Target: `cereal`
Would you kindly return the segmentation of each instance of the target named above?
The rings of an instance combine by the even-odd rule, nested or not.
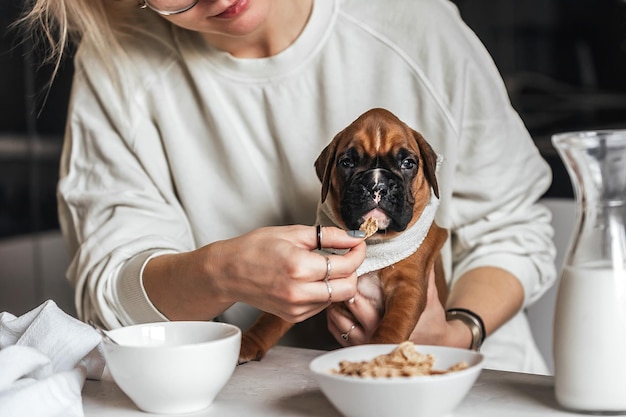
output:
[[[354,362],[346,361],[340,362],[339,368],[331,371],[336,374],[360,377],[403,377],[444,374],[450,372],[459,371],[468,367],[467,363],[461,362],[453,365],[446,370],[433,370],[434,358],[431,354],[422,354],[416,351],[414,344],[409,340],[398,345],[393,351],[388,354],[380,355],[369,361]]]
[[[366,233],[366,239],[375,234],[378,230],[378,220],[373,217],[369,217],[362,223],[359,229],[359,230],[367,232]]]

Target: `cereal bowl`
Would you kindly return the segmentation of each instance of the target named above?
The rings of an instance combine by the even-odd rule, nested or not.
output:
[[[224,323],[197,321],[174,321],[135,325],[116,329],[107,332],[118,345],[103,338],[103,350],[106,364],[114,380],[123,392],[143,411],[161,414],[180,414],[198,411],[209,407],[231,376],[237,363],[241,340],[241,332],[238,327]]]
[[[481,372],[484,358],[481,353],[470,350],[438,346],[416,345],[415,350],[420,353],[432,355],[435,359],[433,370],[444,370],[461,362],[466,362],[467,368],[441,374],[414,376],[378,377],[361,377],[338,374],[332,371],[339,369],[339,363],[345,360],[353,362],[369,361],[380,355],[388,354],[399,345],[380,345],[365,345],[343,348],[323,354],[312,360],[309,366],[316,378],[321,390],[330,402],[346,417],[392,417],[409,415],[413,417],[433,417],[442,416],[452,412],[465,397]]]

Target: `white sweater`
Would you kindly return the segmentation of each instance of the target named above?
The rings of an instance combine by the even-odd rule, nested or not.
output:
[[[527,304],[539,298],[555,279],[554,250],[548,210],[534,203],[550,185],[550,172],[511,105],[494,64],[474,34],[462,22],[454,5],[444,0],[317,0],[305,30],[287,50],[266,59],[238,59],[206,45],[197,34],[174,28],[150,11],[137,10],[136,29],[147,28],[124,41],[126,56],[109,55],[104,62],[85,43],[79,48],[59,187],[60,221],[73,259],[67,277],[75,285],[77,312],[82,319],[94,318],[111,327],[165,319],[150,302],[141,284],[141,269],[149,257],[159,253],[187,251],[267,225],[313,224],[320,186],[313,167],[314,160],[330,138],[371,107],[385,107],[422,133],[444,159],[438,176],[441,193],[437,222],[452,233],[443,253],[450,282],[471,268],[487,265],[503,268],[518,277],[525,290]],[[488,367],[529,371],[545,371],[522,312],[489,338],[484,347]],[[221,317],[244,326],[252,312],[238,304]],[[118,71],[117,83],[112,81],[106,66]]]

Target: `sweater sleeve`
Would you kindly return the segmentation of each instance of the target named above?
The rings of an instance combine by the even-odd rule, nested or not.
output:
[[[462,22],[455,8],[443,6],[437,16],[440,29],[433,49],[445,57],[442,67],[444,96],[458,127],[457,143],[449,158],[454,163],[450,209],[452,234],[453,280],[457,279],[467,271],[480,266],[495,266],[508,271],[518,278],[525,290],[525,306],[535,301],[554,283],[556,276],[554,261],[555,251],[549,210],[537,203],[551,183],[551,171],[539,152],[522,121],[510,103],[505,86],[493,61],[474,33]]]
[[[158,254],[187,251],[193,248],[193,236],[183,210],[176,198],[174,187],[168,175],[167,162],[156,131],[132,121],[146,118],[136,101],[124,97],[99,66],[89,62],[83,50],[78,50],[70,111],[61,162],[58,198],[60,223],[69,248],[71,263],[67,273],[69,281],[74,285],[76,305],[79,318],[86,320],[90,318],[112,328],[141,322],[165,319],[148,299],[141,282],[141,271],[149,258]]]

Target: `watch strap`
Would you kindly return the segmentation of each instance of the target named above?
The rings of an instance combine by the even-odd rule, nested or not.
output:
[[[446,310],[446,321],[459,320],[466,324],[470,330],[472,335],[472,341],[469,347],[472,350],[479,351],[486,337],[485,327],[482,318],[477,314],[470,310],[462,308],[455,308]]]

